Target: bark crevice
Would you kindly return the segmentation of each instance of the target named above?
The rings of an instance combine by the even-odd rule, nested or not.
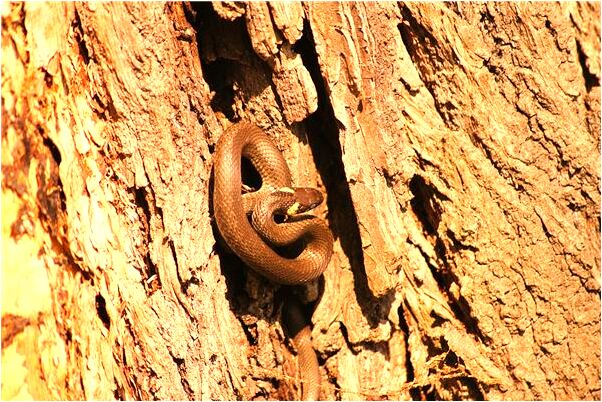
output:
[[[384,322],[392,304],[394,289],[377,298],[368,286],[368,280],[364,264],[364,257],[358,219],[354,206],[344,166],[337,122],[320,69],[311,27],[305,19],[303,34],[294,47],[295,51],[300,54],[304,65],[309,72],[317,91],[318,99],[318,109],[305,120],[308,133],[308,141],[317,170],[326,189],[329,215],[328,219],[335,238],[339,239],[341,247],[349,262],[354,279],[354,291],[363,315],[368,321],[370,327],[374,328],[380,323]],[[376,310],[374,306],[382,306]]]

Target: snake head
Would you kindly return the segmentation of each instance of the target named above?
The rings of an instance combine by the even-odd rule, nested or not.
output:
[[[308,211],[312,209],[321,204],[324,198],[321,192],[316,189],[312,188],[295,188],[293,189],[286,188],[280,190],[282,191],[294,194],[294,203],[287,209],[286,214],[291,216]]]

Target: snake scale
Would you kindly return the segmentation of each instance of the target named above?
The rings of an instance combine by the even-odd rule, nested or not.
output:
[[[214,183],[213,200],[214,216],[219,232],[232,251],[247,265],[261,275],[276,283],[287,285],[299,285],[318,278],[324,271],[332,255],[333,237],[325,222],[314,216],[296,214],[312,209],[324,200],[318,190],[307,188],[293,188],[290,171],[281,153],[264,132],[254,124],[236,123],[224,132],[218,141],[214,156]],[[298,358],[302,384],[303,400],[314,400],[318,398],[320,381],[318,361],[311,343],[311,332],[299,301],[290,293],[283,309],[283,320],[298,351]],[[250,161],[261,177],[261,186],[258,191],[242,194],[241,161],[243,157]],[[302,243],[302,251],[295,257],[287,257],[278,252],[278,247],[294,243]],[[287,216],[282,223],[274,219],[276,215]]]

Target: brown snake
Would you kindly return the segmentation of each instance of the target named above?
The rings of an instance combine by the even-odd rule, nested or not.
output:
[[[287,285],[299,285],[317,278],[324,272],[332,255],[333,239],[329,229],[325,222],[314,216],[292,217],[279,224],[274,219],[275,214],[291,215],[311,209],[322,202],[322,196],[316,189],[291,189],[291,174],[281,153],[261,129],[249,123],[238,123],[226,130],[219,139],[214,156],[214,185],[213,200],[214,216],[219,232],[232,251],[256,272],[276,283]],[[320,381],[318,361],[311,343],[311,330],[303,315],[298,301],[289,295],[283,313],[285,324],[297,349],[304,400],[318,399]],[[262,178],[261,188],[256,192],[241,194],[241,157],[248,158]],[[277,246],[288,245],[296,240],[301,241],[303,245],[301,253],[293,258],[284,257],[275,250]],[[252,215],[252,225],[249,221],[248,215]]]

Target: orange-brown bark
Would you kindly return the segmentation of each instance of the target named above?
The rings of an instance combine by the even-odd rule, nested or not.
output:
[[[281,289],[253,274],[220,243],[212,224],[210,197],[213,147],[226,126],[243,118],[264,128],[283,152],[297,184],[322,188],[328,201],[318,212],[329,224],[335,237],[335,253],[323,279],[308,290],[314,300],[313,335],[321,366],[323,399],[600,399],[600,6],[596,3],[197,3],[6,3],[2,10],[2,365],[2,398],[85,399],[287,399],[299,397],[297,361],[279,321]]]

